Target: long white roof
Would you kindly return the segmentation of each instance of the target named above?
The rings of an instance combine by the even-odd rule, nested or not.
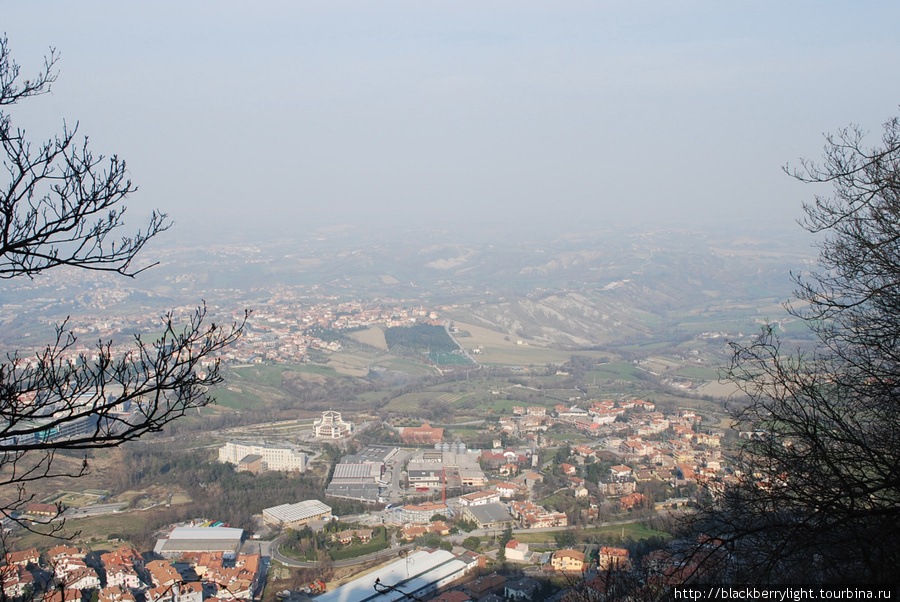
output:
[[[265,509],[263,513],[275,520],[283,522],[292,522],[311,518],[331,512],[331,507],[318,500],[307,500],[293,504],[285,504]]]
[[[429,584],[458,573],[461,575],[467,565],[453,554],[444,550],[419,551],[337,588],[316,598],[316,602],[365,602],[370,600],[380,602],[388,602],[405,598],[407,593],[414,593]],[[399,590],[385,591],[384,587],[377,591],[374,585],[377,578],[382,585],[396,586]]]
[[[220,527],[175,527],[168,538],[171,540],[185,540],[210,540],[214,539],[218,540],[237,539],[241,539],[243,534],[243,530],[238,528]]]

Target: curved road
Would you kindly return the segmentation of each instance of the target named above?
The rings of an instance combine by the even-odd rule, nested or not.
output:
[[[270,542],[259,542],[259,554],[268,555],[273,559],[286,566],[293,568],[315,568],[319,563],[315,561],[309,562],[295,560],[286,556],[279,551],[283,535]],[[375,559],[387,558],[416,546],[412,543],[389,548],[367,555],[334,562],[333,567],[345,567],[368,562]],[[459,540],[459,542],[466,537],[472,536],[487,537],[499,533],[501,530],[491,529],[489,530],[474,530],[466,534],[460,534],[456,536],[450,536],[446,539],[452,541]],[[548,527],[536,529],[514,529],[512,533],[534,533],[564,531],[572,529],[572,527]],[[608,521],[593,525],[589,527],[601,527],[622,525],[637,522],[641,520],[629,519],[616,521]]]
[[[337,568],[351,566],[368,562],[376,559],[389,557],[395,555],[404,550],[408,550],[414,547],[414,544],[405,544],[405,545],[389,548],[363,556],[353,558],[334,562],[332,566]],[[314,568],[318,565],[317,561],[308,562],[291,559],[280,552],[280,545],[283,537],[279,537],[268,544],[271,558],[286,566],[293,568]]]

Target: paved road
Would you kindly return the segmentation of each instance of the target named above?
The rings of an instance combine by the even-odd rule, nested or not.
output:
[[[68,508],[62,513],[62,518],[67,519],[77,519],[116,513],[126,508],[129,504],[123,503],[100,504],[88,506],[80,508]]]

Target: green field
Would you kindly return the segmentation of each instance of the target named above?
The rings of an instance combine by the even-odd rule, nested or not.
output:
[[[631,363],[608,363],[598,365],[596,368],[586,373],[584,382],[591,383],[594,379],[599,380],[615,379],[632,381],[641,370]]]
[[[705,380],[714,381],[718,380],[718,369],[714,368],[698,366],[690,366],[677,369],[677,376],[697,380]]]
[[[405,412],[419,410],[424,402],[432,402],[453,403],[462,397],[462,395],[454,393],[420,392],[401,395],[391,401],[383,408],[390,411]]]
[[[459,353],[451,353],[433,351],[429,353],[429,357],[433,363],[439,366],[464,365],[473,364],[466,356]]]
[[[56,536],[62,538],[71,538],[70,544],[83,545],[95,550],[110,550],[123,545],[127,545],[133,543],[124,541],[109,543],[110,536],[121,535],[140,532],[146,522],[145,515],[139,511],[135,511],[67,521],[63,529]],[[15,544],[16,549],[27,549],[32,547],[45,548],[51,539],[37,534],[19,530]]]
[[[415,376],[427,375],[435,372],[433,368],[428,366],[405,359],[393,356],[382,356],[376,361],[372,362],[371,366],[376,366],[381,367],[387,370],[409,374]]]

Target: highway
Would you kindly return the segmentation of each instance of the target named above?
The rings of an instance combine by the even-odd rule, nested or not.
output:
[[[80,508],[67,508],[62,514],[60,518],[65,519],[79,519],[117,513],[126,508],[128,504],[124,502],[119,503],[102,504],[87,506]]]

